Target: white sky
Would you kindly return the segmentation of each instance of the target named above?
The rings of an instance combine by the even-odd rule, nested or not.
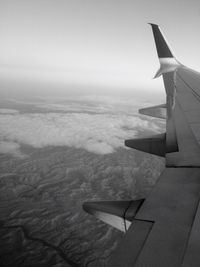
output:
[[[187,1],[171,0],[131,0],[40,0],[0,0],[0,79],[39,81],[91,86],[121,88],[153,88],[157,89],[163,86],[161,79],[157,80],[151,80],[158,67],[158,62],[152,34],[148,22],[158,23],[162,28],[176,56],[181,62],[200,71],[200,56],[199,51],[200,37],[199,33],[200,19],[200,2],[196,0]]]

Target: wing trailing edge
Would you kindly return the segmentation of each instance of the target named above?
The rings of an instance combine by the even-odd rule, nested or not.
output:
[[[89,202],[85,202],[83,205],[83,209],[88,213],[95,216],[95,217],[104,222],[114,227],[123,232],[126,232],[130,226],[136,214],[140,208],[144,201],[144,199],[137,199],[139,200],[119,201],[105,201]]]
[[[167,117],[166,104],[163,104],[155,106],[139,109],[139,113],[143,115],[145,115],[157,118],[166,119]]]
[[[163,134],[159,134],[154,136],[144,138],[140,138],[125,140],[125,145],[128,147],[132,148],[155,155],[164,157],[166,152],[166,135],[164,132]]]

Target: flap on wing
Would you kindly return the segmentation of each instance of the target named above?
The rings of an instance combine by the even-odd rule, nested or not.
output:
[[[153,136],[145,138],[142,138],[125,140],[125,145],[131,148],[132,148],[145,152],[152,154],[153,154],[164,157],[166,152],[166,134],[164,133],[162,134],[160,134]]]
[[[166,114],[166,104],[163,104],[155,106],[139,109],[139,113],[145,115],[158,118],[165,119],[166,119],[167,115]]]
[[[138,199],[140,200],[122,201],[107,201],[89,202],[85,202],[83,205],[83,209],[90,214],[95,216],[95,217],[108,224],[116,228],[121,231],[126,232],[140,207],[144,201],[144,199]]]

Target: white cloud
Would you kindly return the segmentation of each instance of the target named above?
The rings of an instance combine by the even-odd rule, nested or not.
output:
[[[123,114],[132,115],[138,114],[138,109],[145,106],[150,106],[154,104],[150,103],[146,103],[143,99],[141,100],[139,96],[131,96],[107,95],[101,95],[90,94],[86,95],[82,95],[74,97],[61,98],[57,98],[47,97],[49,98],[40,97],[40,102],[36,103],[32,103],[38,108],[42,108],[42,109],[54,112],[61,111],[65,112],[92,113],[102,113]]]
[[[123,115],[95,114],[73,113],[38,113],[36,114],[12,114],[0,115],[0,140],[18,143],[26,144],[36,148],[42,148],[48,146],[66,146],[85,149],[88,151],[102,154],[111,153],[116,149],[120,147],[124,147],[124,140],[128,138],[132,138],[137,135],[137,130],[151,129],[155,131],[160,131],[157,125],[151,121],[146,121],[142,120],[138,117]],[[19,146],[15,148],[19,151]],[[6,152],[6,148],[1,150]]]
[[[0,114],[15,114],[19,113],[19,111],[14,109],[6,109],[0,108]]]
[[[16,157],[23,158],[25,157],[25,155],[21,153],[20,149],[20,145],[17,143],[10,141],[9,142],[5,141],[0,141],[0,154],[10,154]]]

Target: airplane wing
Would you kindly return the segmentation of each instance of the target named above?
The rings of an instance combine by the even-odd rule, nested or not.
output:
[[[142,114],[166,119],[166,133],[146,138],[126,140],[125,145],[129,147],[160,156],[165,157],[166,161],[166,167],[149,195],[146,199],[133,200],[129,201],[103,202],[92,202],[84,203],[84,209],[98,218],[124,232],[125,234],[121,242],[111,256],[109,261],[107,267],[200,267],[200,207],[199,203],[200,199],[200,74],[184,66],[176,59],[158,25],[151,24],[160,63],[160,68],[155,77],[158,77],[162,75],[166,92],[166,104],[156,106],[142,109],[138,112]]]

